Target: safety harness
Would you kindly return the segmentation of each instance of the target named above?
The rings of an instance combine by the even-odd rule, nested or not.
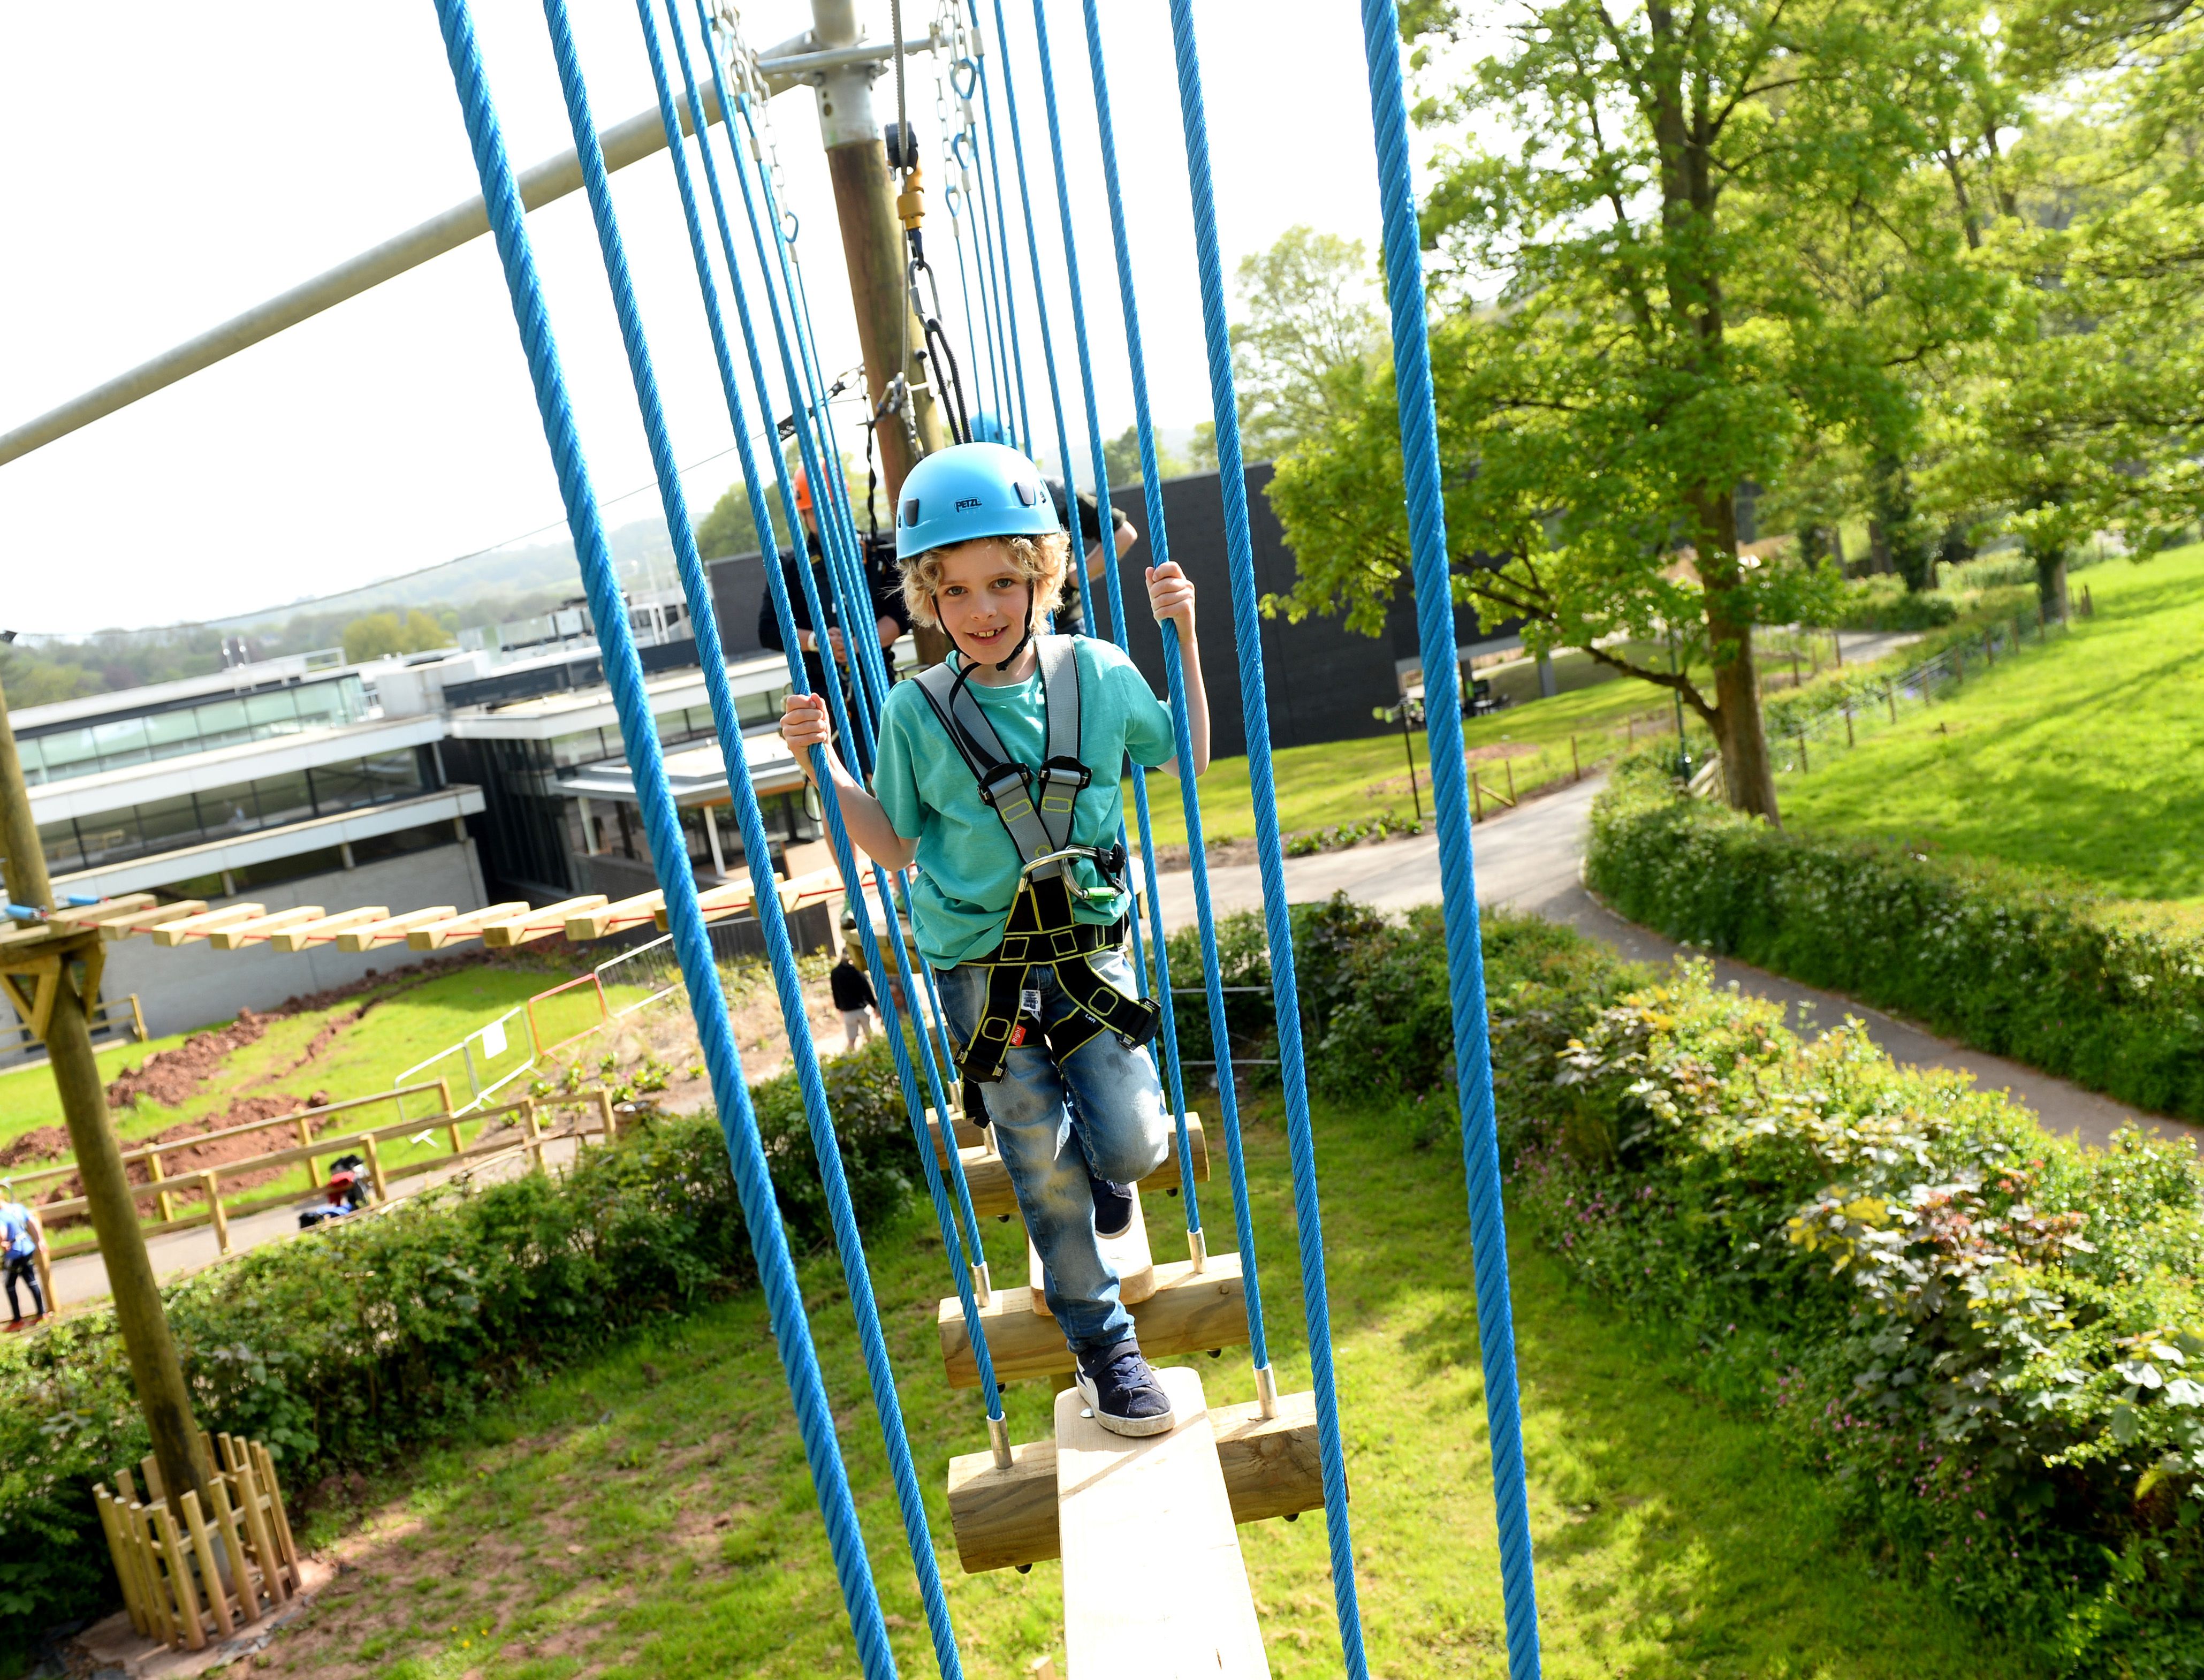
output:
[[[1048,634],[1034,638],[1046,706],[1045,760],[1038,774],[1010,758],[977,701],[965,690],[964,676],[944,662],[922,671],[915,682],[978,784],[980,796],[1001,820],[1022,860],[1020,879],[1001,944],[995,950],[969,963],[991,970],[983,1014],[959,1061],[968,1087],[998,1080],[1010,1048],[1037,1040],[1058,1064],[1102,1031],[1116,1032],[1129,1049],[1148,1041],[1158,1029],[1160,1011],[1153,1001],[1129,998],[1093,968],[1092,957],[1123,942],[1124,920],[1109,926],[1076,921],[1067,861],[1090,858],[1114,884],[1077,892],[1114,898],[1121,890],[1125,859],[1121,844],[1105,849],[1071,843],[1076,797],[1093,779],[1080,756],[1081,705],[1074,637]],[[1040,991],[1028,985],[1030,971],[1049,966],[1078,1012],[1051,1030],[1040,1019]]]

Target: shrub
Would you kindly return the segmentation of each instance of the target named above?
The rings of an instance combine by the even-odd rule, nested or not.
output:
[[[589,1355],[653,1316],[689,1310],[753,1281],[750,1249],[719,1127],[710,1117],[649,1122],[612,1149],[586,1149],[565,1174],[433,1190],[376,1214],[250,1251],[165,1287],[163,1293],[201,1425],[268,1441],[294,1496],[321,1474],[379,1462],[479,1412],[547,1369]],[[38,1630],[112,1602],[116,1594],[88,1494],[89,1483],[150,1450],[110,1311],[68,1316],[42,1334],[0,1341],[0,1651],[27,1649]],[[908,1198],[913,1143],[886,1044],[824,1064],[852,1199],[862,1222],[892,1214]],[[830,1228],[794,1074],[758,1085],[752,1096],[791,1241],[801,1248],[825,1242]]]
[[[2025,1109],[1954,1074],[1898,1068],[1853,1025],[1806,1044],[1782,1027],[1780,1007],[1714,986],[1702,965],[1603,1006],[1579,992],[1567,1001],[1581,1032],[1556,1055],[1552,1022],[1529,1010],[1495,1015],[1496,1075],[1508,1156],[1516,1162],[1508,1202],[1579,1277],[1639,1313],[1671,1322],[1696,1346],[1710,1387],[1765,1411],[1864,1535],[2057,1672],[2176,1677],[2204,1671],[2204,1178],[2192,1145],[2160,1146],[2127,1131],[2110,1151],[2088,1151],[2045,1134]]]
[[[1902,579],[1888,575],[1851,579],[1844,584],[1840,607],[1831,627],[1857,631],[1899,632],[1928,630],[1952,623],[1958,617],[1958,604],[1951,597],[1934,591],[1908,592]]]
[[[1795,836],[1680,793],[1656,767],[1637,760],[1623,766],[1593,809],[1586,878],[1621,914],[1680,939],[1905,1014],[1979,1049],[2009,1056],[2156,1112],[2204,1118],[2204,939],[2115,916],[2101,896],[2054,875],[1983,863],[1926,859],[1899,846]]]

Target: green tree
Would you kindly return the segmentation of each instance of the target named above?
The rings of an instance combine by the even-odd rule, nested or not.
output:
[[[707,560],[761,552],[745,481],[738,480],[730,486],[696,528],[700,558]],[[840,458],[852,515],[862,535],[868,529],[868,487],[865,472],[846,453]],[[785,553],[790,547],[786,525],[777,486],[767,486],[766,499],[777,550]],[[788,450],[788,471],[792,475],[800,465],[796,450]]]
[[[1289,228],[1266,251],[1241,258],[1235,281],[1241,308],[1231,330],[1235,380],[1245,455],[1257,460],[1283,455],[1306,440],[1318,438],[1354,399],[1366,370],[1381,359],[1387,338],[1372,265],[1364,243],[1298,225]]]
[[[1432,350],[1457,592],[1495,619],[1520,616],[1532,647],[1577,646],[1620,672],[1677,692],[1716,736],[1733,803],[1774,819],[1778,809],[1758,701],[1753,628],[1817,615],[1833,581],[1828,571],[1739,553],[1736,494],[1747,483],[1780,489],[1804,442],[1846,434],[1901,453],[1916,411],[1903,370],[1969,322],[1980,293],[1947,201],[1927,187],[1940,138],[1961,130],[1966,97],[1984,74],[1974,15],[1942,0],[1754,0],[1680,11],[1663,0],[1611,11],[1596,0],[1554,0],[1519,12],[1502,49],[1419,110],[1434,128],[1507,136],[1504,151],[1468,141],[1441,153],[1424,220],[1434,261]],[[1329,432],[1282,460],[1271,494],[1301,564],[1291,611],[1347,609],[1351,624],[1380,622],[1404,566],[1406,542],[1391,374],[1373,369]],[[1632,660],[1621,643],[1679,630],[1713,679]],[[1433,8],[1426,27],[1455,27]]]
[[[1145,482],[1145,476],[1140,448],[1137,424],[1104,445],[1105,461],[1112,488]],[[1158,477],[1164,479],[1182,476],[1194,469],[1188,459],[1158,440],[1156,448]],[[1213,464],[1213,424],[1210,446]]]
[[[402,619],[394,612],[382,612],[354,619],[345,626],[342,639],[347,660],[355,662],[443,648],[451,644],[451,637],[436,619],[418,608],[410,610]]]

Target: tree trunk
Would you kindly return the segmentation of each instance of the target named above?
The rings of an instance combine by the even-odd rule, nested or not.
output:
[[[2040,603],[2046,615],[2063,620],[2069,612],[2068,570],[2065,554],[2063,547],[2049,553],[2031,555],[2036,570]]]
[[[1703,494],[1697,500],[1699,549],[1697,567],[1703,583],[1708,644],[1715,668],[1715,715],[1714,719],[1724,768],[1723,779],[1732,807],[1780,823],[1761,711],[1751,618],[1736,607],[1739,581],[1733,501],[1728,491]]]

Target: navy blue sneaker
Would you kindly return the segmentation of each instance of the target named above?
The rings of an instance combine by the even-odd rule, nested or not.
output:
[[[1146,1437],[1170,1432],[1176,1421],[1170,1397],[1131,1337],[1097,1355],[1080,1355],[1075,1382],[1095,1420],[1109,1431],[1125,1436]]]
[[[1094,1208],[1095,1231],[1098,1237],[1105,1240],[1123,1237],[1131,1227],[1135,1198],[1132,1188],[1090,1175],[1090,1186]]]

